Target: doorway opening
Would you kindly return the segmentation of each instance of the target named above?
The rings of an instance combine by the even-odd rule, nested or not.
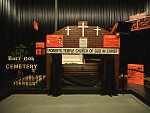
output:
[[[100,93],[101,87],[101,82],[100,65],[100,55],[62,55],[62,77],[61,81],[62,85],[62,92],[65,93],[79,93],[77,92],[84,93]]]

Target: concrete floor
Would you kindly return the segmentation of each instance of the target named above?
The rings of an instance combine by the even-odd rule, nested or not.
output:
[[[40,95],[12,95],[0,102],[0,113],[150,113],[150,107],[149,107],[143,103],[131,94],[121,95],[111,97],[107,96],[85,94],[83,95],[63,95],[58,97],[54,97],[38,94]]]

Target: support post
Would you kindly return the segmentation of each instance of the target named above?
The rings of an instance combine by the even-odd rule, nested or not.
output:
[[[57,26],[58,14],[58,0],[55,0],[55,33],[57,30]]]

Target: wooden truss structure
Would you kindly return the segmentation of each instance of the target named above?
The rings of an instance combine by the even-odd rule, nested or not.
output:
[[[150,28],[150,15],[147,15],[147,12],[143,12],[145,13],[141,13],[136,15],[130,16],[130,19],[124,22],[129,22],[133,23],[131,31],[142,30],[142,29],[146,29]]]

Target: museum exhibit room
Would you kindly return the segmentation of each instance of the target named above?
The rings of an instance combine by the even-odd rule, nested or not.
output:
[[[150,0],[0,0],[0,26],[1,28],[0,35],[0,113],[150,113]]]

